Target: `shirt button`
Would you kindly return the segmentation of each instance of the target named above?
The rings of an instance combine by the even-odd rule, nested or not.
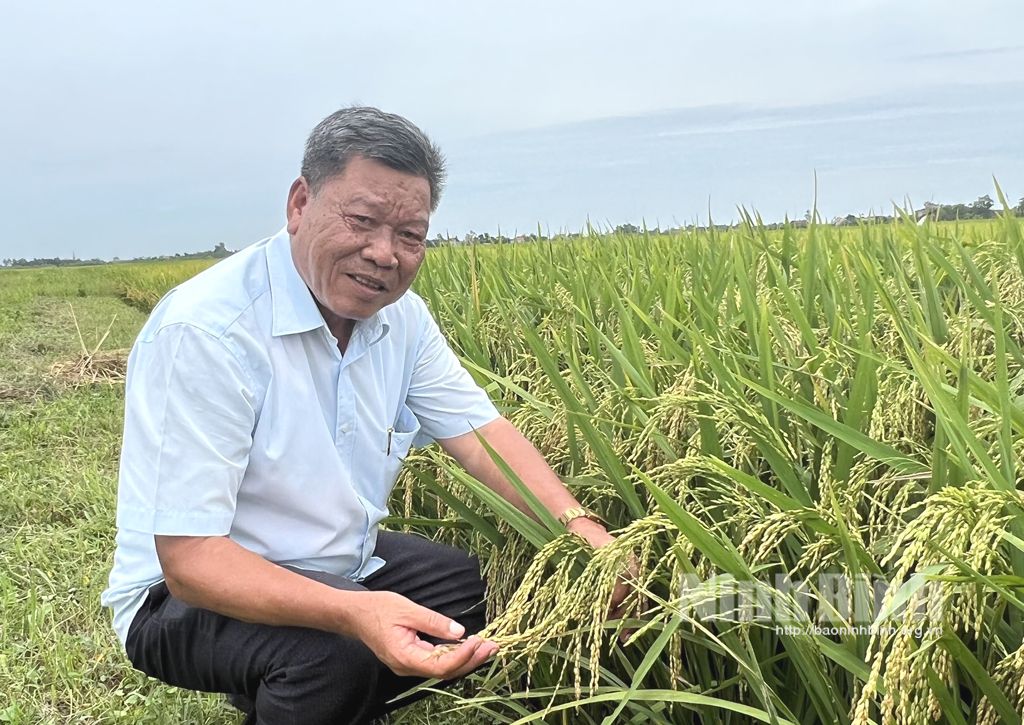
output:
[[[349,424],[345,424],[341,426],[341,431],[346,434],[350,432],[351,431],[351,427]]]

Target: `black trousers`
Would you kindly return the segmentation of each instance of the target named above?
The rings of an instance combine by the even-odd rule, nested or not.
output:
[[[127,656],[135,668],[170,685],[198,691],[226,693],[255,704],[244,725],[359,725],[428,695],[424,692],[389,704],[385,703],[425,680],[415,677],[399,677],[383,664],[362,641],[315,629],[249,623],[184,603],[170,594],[162,581],[152,586],[144,603],[131,624],[126,643]],[[460,549],[431,541],[418,535],[379,530],[375,554],[388,563],[358,584],[328,573],[292,569],[298,573],[339,589],[397,592],[464,625],[469,636],[485,626],[484,587],[477,558]]]

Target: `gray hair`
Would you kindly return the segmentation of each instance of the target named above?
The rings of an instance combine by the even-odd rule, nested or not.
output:
[[[303,157],[301,172],[314,195],[331,179],[343,173],[349,160],[356,155],[382,163],[392,169],[426,179],[429,183],[431,198],[431,212],[435,211],[444,188],[446,173],[444,157],[439,148],[420,129],[403,117],[371,107],[356,106],[338,110],[320,122],[313,130],[307,140]]]

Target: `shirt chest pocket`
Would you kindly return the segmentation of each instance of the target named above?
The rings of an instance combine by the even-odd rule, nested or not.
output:
[[[420,432],[421,427],[419,422],[409,407],[403,403],[400,408],[396,421],[385,433],[381,442],[381,450],[384,460],[383,480],[389,487],[393,484],[400,472],[404,460],[409,453],[415,439]]]

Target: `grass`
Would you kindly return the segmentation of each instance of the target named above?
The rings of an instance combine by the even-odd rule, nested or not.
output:
[[[395,491],[392,509],[401,524],[477,551],[487,563],[492,634],[504,643],[505,660],[475,680],[470,699],[444,695],[399,717],[400,722],[439,721],[438,711],[455,703],[466,710],[444,721],[720,723],[1017,722],[1024,702],[1024,510],[1018,489],[1024,470],[1024,247],[1019,220],[763,231],[754,219],[728,232],[588,237],[578,241],[432,250],[416,284],[464,361],[511,420],[532,439],[574,493],[613,524],[622,543],[597,552],[509,510],[433,448],[413,456]],[[160,293],[199,270],[199,265],[163,264],[0,273],[0,718],[0,722],[238,722],[221,697],[178,691],[145,678],[125,663],[99,600],[111,562],[122,388],[104,383],[75,386],[49,376],[52,365],[93,347],[117,315],[103,349],[127,348]],[[777,573],[810,582],[808,616],[844,619],[818,585],[820,575],[880,577],[912,602],[927,578],[945,587],[928,622],[943,628],[890,634],[788,635],[757,621],[708,620],[680,588],[687,575],[755,582],[776,596],[773,613],[794,608],[793,597],[778,590]],[[600,616],[615,578],[630,550],[641,558],[644,629],[622,647]],[[855,587],[846,598],[857,612],[865,593]],[[900,623],[917,623],[911,608],[895,611]],[[83,331],[80,342],[67,303]]]

